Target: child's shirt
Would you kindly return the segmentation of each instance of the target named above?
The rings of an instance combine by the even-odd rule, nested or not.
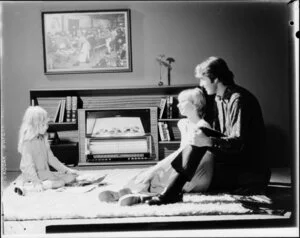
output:
[[[59,172],[65,173],[68,169],[68,167],[62,164],[53,154],[48,143],[45,142],[45,138],[41,137],[37,137],[29,141],[24,142],[23,146],[22,155],[20,166],[20,168],[24,177],[26,181],[38,181],[42,180],[42,181],[50,179],[55,179],[54,174],[50,170],[49,165],[50,165]]]
[[[184,147],[188,144],[189,138],[190,137],[192,136],[194,131],[200,127],[211,128],[208,122],[207,123],[204,119],[200,119],[197,124],[193,124],[186,118],[179,120],[177,125],[180,131],[181,135],[181,141],[180,148]]]

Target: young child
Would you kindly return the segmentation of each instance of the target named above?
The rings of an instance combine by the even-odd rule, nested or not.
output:
[[[18,152],[21,153],[21,158],[20,167],[23,179],[21,186],[15,188],[15,192],[21,195],[25,195],[27,192],[36,191],[40,191],[53,188],[59,188],[75,181],[78,174],[78,171],[69,168],[61,163],[53,154],[47,139],[48,119],[47,113],[41,106],[29,106],[24,115],[23,120],[19,132]],[[56,172],[50,171],[49,165],[58,171]]]
[[[181,139],[180,148],[165,158],[155,165],[144,171],[131,180],[129,182],[124,188],[118,192],[112,191],[104,191],[99,194],[100,201],[110,202],[119,201],[120,206],[125,206],[132,205],[146,201],[154,195],[161,194],[168,185],[170,177],[175,172],[171,164],[174,159],[178,156],[188,143],[189,145],[190,138],[194,132],[200,128],[210,128],[210,125],[203,119],[206,105],[206,98],[204,92],[199,88],[183,90],[178,97],[178,107],[181,114],[186,117],[178,121],[178,127],[181,133]],[[199,165],[192,180],[186,183],[183,190],[187,192],[201,192],[206,191],[210,183],[212,175],[213,165],[209,161],[202,160]]]

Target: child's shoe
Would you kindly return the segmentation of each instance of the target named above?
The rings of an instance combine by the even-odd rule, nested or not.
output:
[[[98,196],[99,200],[102,202],[115,202],[119,200],[119,196],[118,192],[113,191],[109,190],[105,190],[107,191],[100,192]]]
[[[122,196],[119,200],[119,205],[122,206],[131,206],[137,204],[144,203],[148,200],[151,199],[151,196],[138,194],[128,194],[124,196]]]
[[[31,184],[27,184],[23,186],[17,186],[14,188],[14,192],[18,194],[18,195],[25,196],[29,195],[31,193],[40,192],[44,190],[43,185],[38,185],[30,183]]]
[[[117,202],[120,198],[121,197],[125,195],[130,194],[132,193],[130,189],[126,188],[122,189],[117,192],[109,190],[103,191],[99,193],[98,197],[101,202]]]

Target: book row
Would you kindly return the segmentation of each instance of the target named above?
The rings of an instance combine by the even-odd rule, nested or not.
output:
[[[162,122],[158,122],[158,128],[160,139],[160,141],[171,141],[170,131],[169,130],[168,123]]]
[[[172,95],[161,98],[159,108],[159,119],[165,118],[170,119],[170,118],[174,118],[174,104],[175,106],[174,99],[175,99],[174,96],[170,96]]]
[[[48,113],[49,119],[51,123],[56,123],[71,122],[75,123],[77,122],[77,118],[78,100],[77,96],[66,96],[68,97],[58,98],[39,98],[38,101],[38,105],[44,108]]]

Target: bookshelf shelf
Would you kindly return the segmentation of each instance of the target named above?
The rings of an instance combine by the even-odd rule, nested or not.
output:
[[[182,141],[177,140],[175,141],[159,141],[159,144],[178,144]]]
[[[175,122],[180,120],[182,118],[170,118],[166,119],[162,118],[163,119],[158,119],[158,121],[165,122]]]
[[[49,146],[54,147],[61,147],[62,148],[63,147],[70,148],[78,145],[78,143],[73,143],[75,142],[71,143],[72,142],[68,143],[64,143],[52,144]]]
[[[49,123],[49,127],[48,130],[49,132],[62,131],[66,131],[77,130],[78,128],[78,124],[76,123],[72,123],[65,122],[61,123]]]

